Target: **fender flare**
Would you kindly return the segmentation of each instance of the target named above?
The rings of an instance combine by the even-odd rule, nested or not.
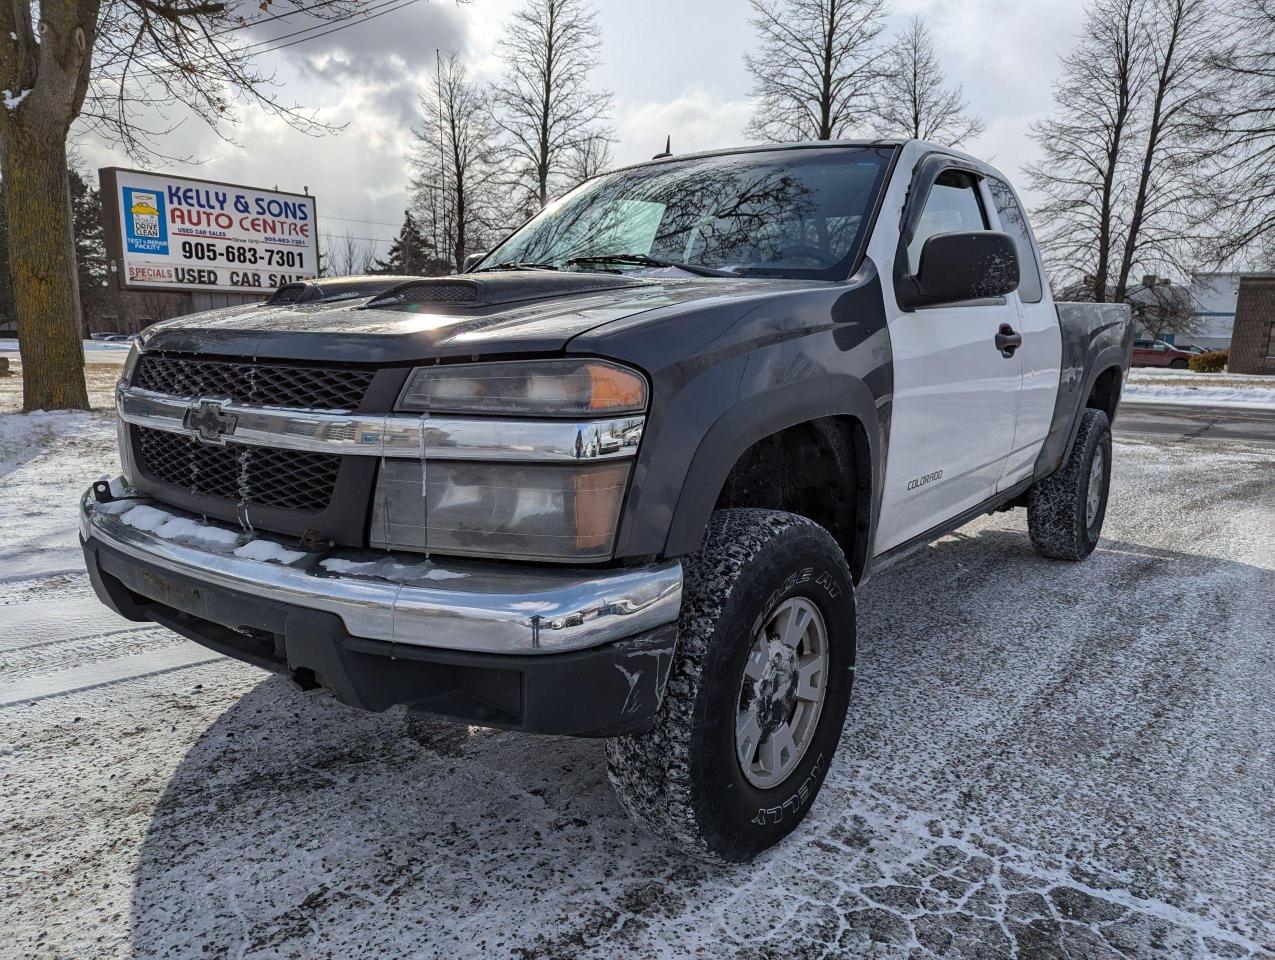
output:
[[[861,529],[855,547],[856,554],[868,551],[873,537],[884,468],[885,439],[888,432],[888,397],[880,410],[868,385],[857,377],[835,374],[781,385],[745,398],[725,411],[703,436],[693,456],[671,522],[665,546],[665,556],[685,555],[699,550],[707,523],[727,478],[741,455],[757,441],[783,430],[821,417],[848,416],[860,423],[866,443],[870,472],[867,495],[869,524],[867,530]],[[863,569],[866,555],[847,558],[854,569]]]
[[[1081,417],[1095,384],[1102,375],[1114,368],[1118,371],[1122,394],[1125,374],[1125,348],[1120,344],[1111,344],[1100,349],[1086,366],[1088,371],[1081,389],[1075,393],[1075,405],[1069,415],[1069,420],[1063,442],[1055,448],[1057,452],[1051,457],[1050,452],[1051,444],[1048,439],[1037,461],[1033,479],[1039,480],[1054,473],[1069,457],[1080,426]]]

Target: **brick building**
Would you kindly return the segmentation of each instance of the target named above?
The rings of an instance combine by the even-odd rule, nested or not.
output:
[[[1240,280],[1228,369],[1231,373],[1275,375],[1275,276],[1245,276]]]

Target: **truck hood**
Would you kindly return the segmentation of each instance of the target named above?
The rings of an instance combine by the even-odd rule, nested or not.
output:
[[[730,301],[746,303],[761,294],[827,285],[813,281],[531,271],[509,271],[414,282],[377,297],[350,302],[268,306],[237,306],[190,315],[153,325],[141,336],[143,350],[276,359],[338,361],[382,364],[451,357],[549,353],[561,351],[571,338],[603,325],[645,312],[701,302],[717,305]]]

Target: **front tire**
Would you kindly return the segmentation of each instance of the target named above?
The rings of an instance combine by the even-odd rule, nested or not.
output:
[[[1031,486],[1028,495],[1028,524],[1031,541],[1037,553],[1046,558],[1076,561],[1086,558],[1096,547],[1104,521],[1110,483],[1112,444],[1109,422],[1105,412],[1087,407],[1081,414],[1081,424],[1067,460],[1055,473]]]
[[[746,862],[790,833],[806,815],[826,776],[844,724],[853,676],[855,636],[855,599],[851,575],[841,550],[825,529],[794,514],[750,508],[718,511],[712,515],[702,551],[687,562],[677,651],[655,726],[648,732],[608,740],[608,775],[623,806],[644,827],[705,859]]]
[[[1170,362],[1170,368],[1174,369],[1183,370],[1188,369],[1190,363],[1185,359],[1181,358],[1177,358]]]

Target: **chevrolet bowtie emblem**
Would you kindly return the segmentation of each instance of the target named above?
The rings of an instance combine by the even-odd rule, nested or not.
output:
[[[201,400],[192,404],[186,411],[183,423],[186,428],[195,432],[201,440],[210,443],[222,444],[226,436],[233,435],[237,426],[238,415],[227,412],[223,401],[211,400]]]

